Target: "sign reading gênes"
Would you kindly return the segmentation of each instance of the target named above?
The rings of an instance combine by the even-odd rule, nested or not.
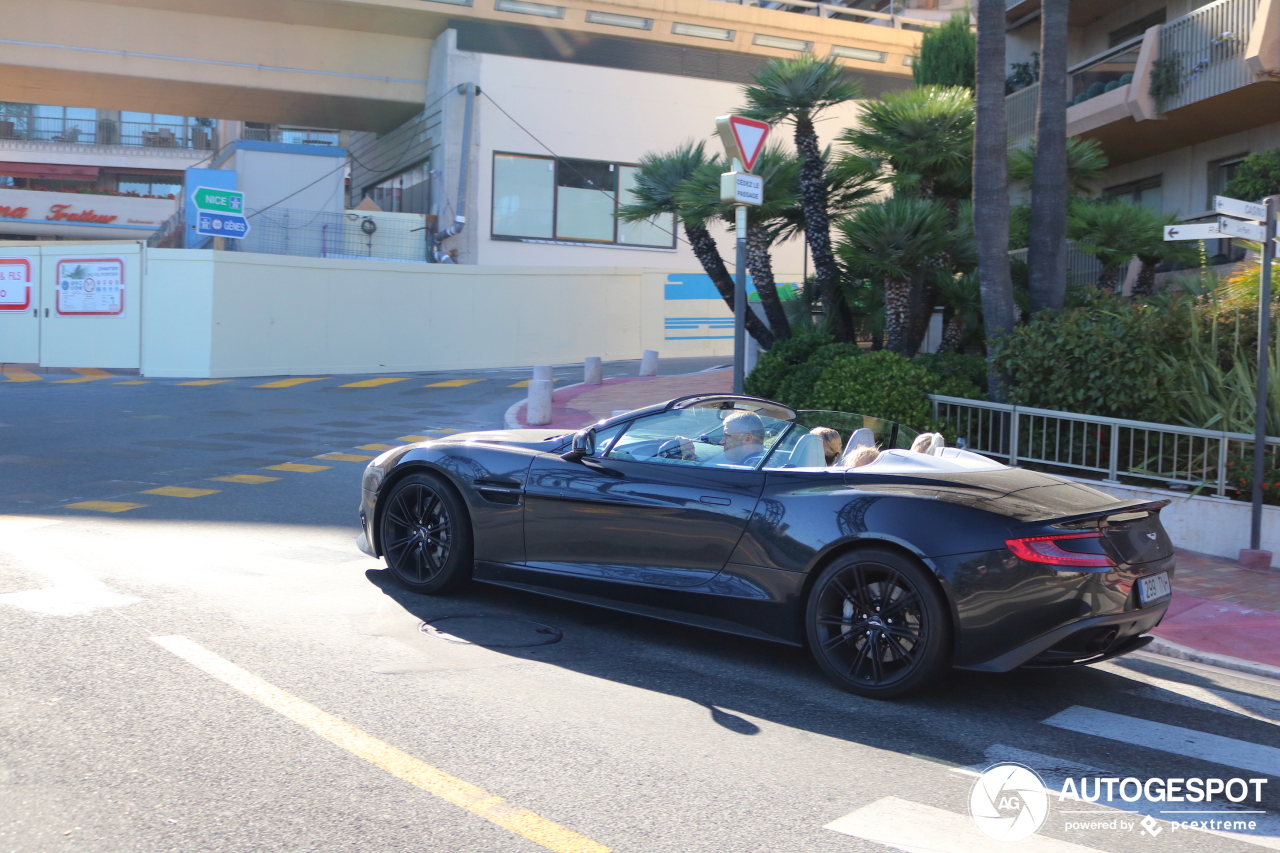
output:
[[[213,189],[205,187],[198,187],[193,194],[193,200],[197,209],[201,211],[239,215],[243,213],[244,194],[238,191]]]

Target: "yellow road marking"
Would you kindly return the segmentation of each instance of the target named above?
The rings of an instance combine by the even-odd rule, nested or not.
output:
[[[458,430],[450,428],[442,428],[434,431],[441,433],[451,433],[458,432]]]
[[[427,436],[409,435],[407,436],[403,436],[396,439],[398,441],[413,443],[432,440]]]
[[[148,384],[150,380],[131,380],[129,381],[125,381],[113,383],[119,385],[133,385]]]
[[[86,501],[64,505],[68,508],[116,513],[138,508],[145,507],[146,505],[133,503],[109,501]]]
[[[483,381],[480,379],[453,379],[430,384],[422,387],[459,387]]]
[[[528,387],[530,380],[524,380],[510,385],[507,387],[517,388],[521,388]],[[553,384],[561,380],[558,378],[553,378],[551,380]]]
[[[24,368],[18,367],[10,366],[0,369],[0,372],[7,377],[7,381],[18,382],[41,381],[42,377]]]
[[[531,811],[515,805],[485,790],[444,772],[244,670],[186,637],[175,635],[152,638],[157,644],[206,673],[354,755],[395,776],[433,795],[557,853],[609,853],[609,848]]]
[[[246,474],[237,474],[210,478],[210,480],[243,484],[261,484],[269,482],[279,481],[281,478],[258,475]]]
[[[407,381],[409,377],[401,377],[397,378],[391,377],[378,378],[359,381],[338,386],[342,388],[360,388],[375,387],[402,381]]]
[[[393,449],[397,446],[375,443],[372,444],[361,446],[357,448],[362,450],[383,451]]]
[[[183,386],[209,386],[224,383],[232,380],[229,379],[206,379],[179,383],[176,384]]]
[[[186,498],[192,498],[205,496],[218,493],[218,490],[171,486],[142,491],[142,494],[150,494],[173,497]]]
[[[284,463],[271,466],[266,466],[266,470],[274,470],[307,473],[312,473],[327,470],[332,466],[324,466],[307,464],[291,463]]]
[[[332,377],[307,377],[305,378],[294,378],[277,381],[255,386],[254,388],[270,389],[281,388],[287,388],[311,382],[327,379]]]
[[[367,461],[375,458],[371,456],[334,452],[313,457],[317,459],[347,462],[354,462]]]
[[[90,382],[108,378],[112,378],[114,374],[104,370],[93,368],[71,368],[74,373],[81,374],[78,378],[62,380],[57,380],[55,384],[66,384]]]

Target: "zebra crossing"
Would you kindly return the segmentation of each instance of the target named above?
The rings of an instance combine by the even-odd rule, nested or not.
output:
[[[1052,730],[1080,736],[1073,744],[1095,758],[1087,763],[996,742],[984,747],[982,763],[943,770],[954,782],[929,786],[935,793],[973,787],[984,770],[995,765],[1017,764],[1034,770],[1042,782],[1049,812],[1037,834],[1014,842],[999,842],[983,833],[969,813],[924,802],[894,791],[825,825],[825,829],[909,853],[988,853],[996,846],[1028,853],[1097,853],[1176,836],[1189,849],[1250,849],[1280,850],[1280,816],[1274,808],[1280,783],[1280,748],[1232,736],[1240,727],[1206,725],[1203,714],[1196,728],[1159,721],[1163,709],[1180,706],[1280,727],[1280,701],[1211,683],[1190,684],[1109,663],[1102,666],[1135,682],[1120,695],[1144,700],[1136,713],[1119,713],[1089,706],[1088,699],[1034,721],[1050,744]],[[1183,798],[1181,803],[1164,798],[1167,791]],[[1183,778],[1166,778],[1172,765]],[[1213,790],[1212,800],[1202,800],[1204,790]],[[1118,743],[1140,748],[1133,750],[1116,749]]]

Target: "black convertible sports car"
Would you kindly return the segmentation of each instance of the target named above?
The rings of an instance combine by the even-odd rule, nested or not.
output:
[[[1123,501],[1058,476],[1010,467],[935,440],[921,452],[909,449],[918,436],[901,425],[844,413],[800,411],[748,396],[703,394],[624,413],[573,434],[535,429],[465,433],[396,448],[374,459],[363,474],[360,549],[383,558],[400,585],[427,594],[451,590],[470,579],[793,645],[807,644],[821,667],[842,687],[863,695],[889,698],[927,684],[948,667],[985,671],[1086,664],[1145,646],[1170,603],[1174,550],[1158,516],[1166,502]],[[838,431],[845,452],[830,465],[816,426]]]

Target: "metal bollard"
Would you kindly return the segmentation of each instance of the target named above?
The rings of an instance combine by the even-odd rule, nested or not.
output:
[[[533,371],[532,380],[545,380],[549,381],[553,379],[552,370],[552,366],[548,365],[539,365],[532,368]]]
[[[534,379],[529,382],[528,387],[526,413],[526,423],[531,426],[550,424],[552,418],[552,405],[553,383],[546,379]]]
[[[658,351],[652,350],[644,350],[639,371],[639,376],[656,376],[658,365]]]
[[[599,385],[603,383],[602,372],[602,359],[599,357],[586,357],[584,361],[584,384],[589,385]]]

